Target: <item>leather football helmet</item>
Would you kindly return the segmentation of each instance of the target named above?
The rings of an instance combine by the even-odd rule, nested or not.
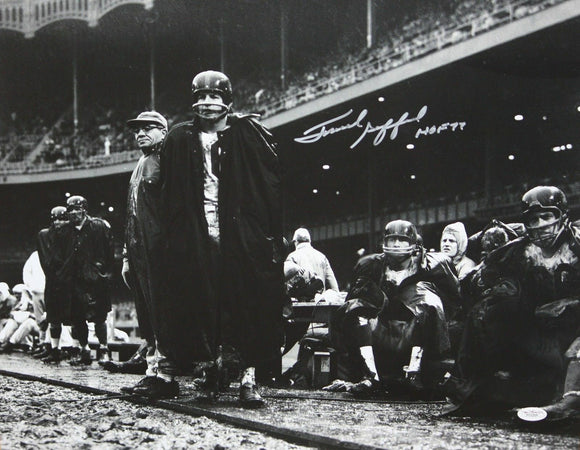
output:
[[[383,252],[388,258],[394,261],[400,262],[414,255],[419,251],[420,243],[420,239],[415,225],[408,221],[402,220],[397,220],[389,222],[385,227],[383,246]],[[388,242],[389,238],[400,238],[409,244],[405,246],[389,246]]]
[[[75,195],[67,198],[67,207],[68,217],[71,223],[77,225],[81,224],[87,215],[87,211],[88,205],[87,200],[83,197],[79,195]]]
[[[86,211],[88,207],[88,203],[86,199],[83,197],[79,195],[73,195],[67,199],[67,210],[71,211],[72,210],[82,210]]]
[[[217,121],[223,118],[230,110],[233,99],[232,88],[231,82],[227,76],[221,72],[209,70],[200,73],[195,76],[192,82],[192,96],[194,104],[192,106],[194,113],[202,119],[213,121]],[[201,94],[211,93],[220,95],[222,101],[208,102],[200,102]]]
[[[64,222],[68,220],[67,212],[67,208],[63,206],[57,206],[51,209],[50,216],[51,223],[60,222]]]
[[[563,231],[568,218],[568,206],[566,196],[559,188],[552,186],[536,186],[524,194],[522,198],[522,203],[523,221],[526,228],[527,235],[533,243],[542,248],[550,248],[555,245],[559,237]],[[553,213],[554,217],[548,220],[550,221],[542,220],[541,213]]]

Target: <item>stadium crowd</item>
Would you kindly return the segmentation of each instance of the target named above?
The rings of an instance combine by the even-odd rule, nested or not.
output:
[[[530,15],[561,2],[563,0],[487,0],[483,2],[472,0],[453,0],[440,7],[439,2],[423,2],[411,5],[405,10],[384,18],[384,22],[377,29],[376,43],[370,48],[361,49],[358,40],[345,33],[337,43],[335,49],[322,57],[313,57],[312,63],[297,70],[289,69],[284,88],[280,87],[279,74],[272,71],[262,70],[238,81],[235,94],[236,107],[242,112],[258,112],[265,118],[395,68],[432,52],[458,43],[501,25]],[[33,117],[27,107],[0,119],[0,158],[4,159],[6,170],[19,172],[100,165],[120,161],[111,157],[112,153],[124,153],[127,161],[135,159],[131,135],[124,128],[124,118],[138,112],[124,107],[92,105],[90,109],[82,109],[78,126],[74,127],[70,107],[56,119],[53,111],[45,107]],[[177,123],[190,117],[180,106],[170,104],[163,108],[167,111],[169,123]]]
[[[520,420],[532,422],[580,418],[580,223],[570,218],[566,193],[558,187],[539,185],[521,192],[520,222],[504,223],[495,218],[469,237],[462,222],[447,224],[440,237],[440,251],[428,251],[416,225],[406,220],[390,220],[384,227],[382,252],[360,255],[347,290],[342,296],[327,257],[313,248],[309,231],[301,227],[293,233],[294,252],[282,237],[278,162],[272,135],[252,116],[231,113],[233,98],[230,80],[221,72],[207,71],[194,76],[192,87],[194,119],[169,127],[167,119],[156,111],[144,111],[126,123],[142,153],[129,183],[122,275],[134,298],[140,331],[145,343],[128,362],[111,362],[109,344],[115,335],[105,320],[111,310],[110,287],[114,255],[110,224],[87,214],[88,200],[76,194],[51,210],[51,225],[38,233],[37,250],[23,270],[23,283],[12,288],[0,283],[2,326],[0,333],[0,352],[8,353],[21,345],[48,364],[58,364],[69,357],[71,366],[90,366],[89,331],[96,337],[97,359],[105,370],[145,374],[136,385],[123,388],[125,393],[152,398],[179,397],[179,374],[198,373],[195,388],[211,400],[238,379],[240,405],[253,409],[264,405],[257,382],[290,388],[316,386],[315,358],[322,353],[330,354],[331,381],[323,390],[345,392],[357,397],[447,399],[446,415],[487,415],[513,409]],[[303,301],[335,306],[329,322],[304,328],[293,323],[291,310]],[[281,374],[278,361],[297,341],[300,345],[298,362]],[[63,340],[72,348],[63,352]]]
[[[243,110],[261,112],[264,118],[359,82],[407,63],[432,52],[458,43],[511,21],[520,19],[556,4],[561,0],[532,0],[528,1],[492,0],[481,1],[471,0],[448,1],[442,8],[439,2],[423,2],[411,6],[402,13],[385,18],[385,23],[377,29],[377,43],[370,48],[362,50],[349,35],[343,35],[337,44],[337,48],[322,59],[318,58],[308,67],[297,72],[290,70],[287,76],[288,86],[283,90],[277,82],[275,73],[266,74],[243,81],[240,87],[244,94],[236,104]]]

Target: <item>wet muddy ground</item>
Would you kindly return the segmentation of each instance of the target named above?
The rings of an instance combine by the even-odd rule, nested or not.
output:
[[[221,424],[205,417],[192,417],[153,407],[135,405],[121,400],[101,400],[92,395],[41,383],[0,376],[0,446],[1,450],[16,449],[209,449],[234,449],[241,448],[254,449],[258,448],[271,449],[304,448],[299,446],[255,432]]]
[[[269,405],[261,410],[243,410],[238,407],[234,387],[214,404],[208,405],[195,400],[199,395],[192,387],[190,378],[179,378],[182,388],[180,398],[170,401],[176,404],[208,408],[210,414],[223,415],[304,433],[319,434],[346,442],[380,448],[511,448],[524,449],[580,448],[580,423],[535,429],[523,426],[513,420],[513,413],[496,419],[438,418],[444,404],[440,402],[351,402],[347,394],[325,393],[321,391],[303,391],[263,389]],[[205,417],[192,417],[147,406],[136,405],[120,400],[102,400],[90,395],[36,382],[21,381],[0,374],[0,448],[147,448],[300,448],[294,444],[271,438],[263,434],[225,425]],[[0,369],[81,384],[112,392],[119,392],[119,387],[134,384],[140,376],[107,373],[96,365],[84,369],[72,368],[63,363],[60,367],[48,367],[24,355],[0,355]]]

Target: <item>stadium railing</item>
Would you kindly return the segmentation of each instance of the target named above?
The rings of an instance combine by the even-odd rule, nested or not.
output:
[[[405,41],[389,52],[376,57],[371,61],[363,61],[354,65],[348,70],[338,75],[313,82],[298,92],[257,106],[262,111],[262,117],[268,117],[276,114],[316,98],[369,78],[374,75],[385,72],[432,52],[457,43],[469,38],[553,6],[566,0],[520,0],[507,3],[490,11],[486,10],[480,11],[477,16],[459,23],[450,23],[435,30],[425,30],[410,41]]]
[[[39,163],[25,162],[5,163],[0,169],[0,175],[31,173],[44,173],[48,172],[72,170],[83,169],[87,169],[109,165],[119,164],[138,160],[142,153],[138,150],[131,150],[113,153],[107,156],[101,155],[93,156],[85,160],[76,162],[50,163]]]

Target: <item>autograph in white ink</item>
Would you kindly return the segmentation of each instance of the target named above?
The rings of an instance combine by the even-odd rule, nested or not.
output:
[[[355,128],[363,128],[361,135],[350,145],[350,149],[354,148],[369,134],[376,133],[373,143],[374,147],[378,145],[384,140],[388,130],[391,130],[389,137],[392,141],[397,137],[399,129],[402,125],[420,121],[426,115],[428,107],[424,105],[415,117],[409,118],[409,112],[404,112],[396,122],[392,117],[381,125],[373,126],[369,120],[364,125],[363,121],[368,113],[368,109],[363,109],[354,121],[341,125],[335,125],[340,121],[348,117],[353,113],[352,108],[345,113],[329,120],[314,126],[304,132],[302,137],[294,138],[296,142],[305,144],[316,142],[329,135]]]

